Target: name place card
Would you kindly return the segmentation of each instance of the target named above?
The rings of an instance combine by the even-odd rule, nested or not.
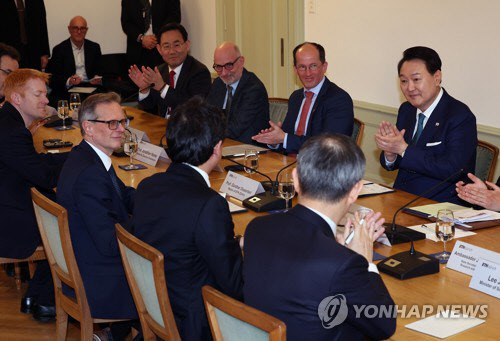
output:
[[[500,254],[497,253],[495,260],[486,259],[481,257],[479,260],[478,265],[472,276],[469,286],[471,288],[480,291],[497,298],[500,298]]]
[[[264,192],[264,190],[261,183],[231,171],[229,171],[223,183],[220,188],[220,192],[226,193],[228,195],[240,200],[244,200],[245,199],[256,194]]]
[[[151,142],[149,138],[145,132],[135,128],[129,127],[128,130],[132,133],[136,135],[138,143],[140,141]]]
[[[498,253],[489,250],[467,243],[461,241],[457,241],[452,251],[446,267],[453,270],[461,272],[470,276],[472,276],[478,264],[480,258],[494,259],[498,259]]]
[[[168,161],[168,157],[165,151],[162,147],[143,141],[138,142],[138,149],[137,153],[134,158],[137,160],[145,163],[152,166],[156,166],[157,163],[160,158],[167,159]]]

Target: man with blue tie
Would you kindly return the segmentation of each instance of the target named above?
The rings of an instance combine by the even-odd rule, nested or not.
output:
[[[251,138],[255,141],[278,147],[289,153],[297,153],[304,142],[310,137],[324,132],[339,133],[349,136],[352,134],[354,118],[352,100],[348,93],[330,81],[325,75],[328,65],[325,58],[325,50],[319,43],[306,42],[299,45],[293,50],[294,68],[304,88],[294,91],[288,101],[288,111],[283,124],[270,121],[270,128],[264,130]]]
[[[420,196],[430,188],[463,169],[463,171],[427,195],[428,198],[440,201],[460,203],[454,184],[468,172],[474,173],[476,156],[477,132],[475,116],[466,105],[450,96],[441,86],[442,76],[440,58],[436,51],[427,47],[418,46],[406,49],[398,66],[400,87],[407,101],[400,106],[396,125],[384,121],[380,123],[375,139],[378,147],[382,150],[380,160],[382,167],[390,171],[400,169],[395,181],[394,187]]]

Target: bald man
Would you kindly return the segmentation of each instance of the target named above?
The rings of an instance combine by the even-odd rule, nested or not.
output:
[[[77,16],[72,18],[68,26],[70,37],[54,47],[51,58],[47,67],[47,71],[52,74],[50,85],[54,92],[57,99],[67,99],[67,91],[70,87],[89,83],[93,85],[97,85],[101,82],[100,78],[96,78],[100,64],[101,52],[100,45],[85,38],[88,28],[87,21],[82,16]]]
[[[250,138],[267,127],[269,120],[269,112],[268,95],[265,86],[254,73],[248,71],[244,68],[245,58],[241,54],[238,46],[231,42],[225,42],[215,49],[214,56],[214,63],[213,67],[219,76],[213,83],[208,97],[208,101],[225,111],[227,124],[226,137],[246,143],[256,143]]]

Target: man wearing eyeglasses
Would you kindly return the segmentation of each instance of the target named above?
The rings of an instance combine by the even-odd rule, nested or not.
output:
[[[188,54],[190,47],[190,43],[187,32],[183,26],[175,23],[170,23],[161,28],[157,36],[159,43],[157,48],[165,63],[153,68],[134,65],[129,69],[129,75],[132,80],[140,89],[138,97],[141,109],[160,116],[168,118],[170,112],[189,99],[197,95],[206,96],[210,90],[211,76],[206,66]]]
[[[289,153],[297,153],[304,142],[310,137],[324,132],[339,133],[349,136],[352,134],[354,118],[352,100],[348,93],[329,80],[325,75],[328,65],[325,58],[325,50],[320,44],[309,42],[304,42],[293,49],[294,66],[295,70],[304,88],[294,91],[289,99],[288,111],[283,124],[270,121],[270,127],[262,131],[253,137],[255,141],[268,144],[284,150]]]
[[[19,68],[19,64],[20,56],[17,50],[10,46],[2,43],[0,43],[0,108],[3,104],[4,100],[4,92],[3,87],[5,78],[12,72]]]
[[[268,126],[269,116],[269,108],[268,95],[265,86],[254,73],[247,71],[244,67],[245,58],[241,54],[239,48],[233,43],[229,42],[225,42],[215,49],[214,56],[214,63],[213,67],[219,76],[213,83],[209,94],[207,98],[209,102],[225,111],[227,124],[226,133],[226,137],[246,143],[254,143],[252,137]]]
[[[67,98],[67,90],[73,86],[85,84],[97,85],[101,84],[101,79],[98,75],[100,65],[101,53],[100,45],[85,38],[88,30],[87,20],[80,16],[73,17],[68,26],[70,37],[54,47],[52,52],[52,56],[47,67],[47,71],[52,74],[50,85],[55,93],[55,99]]]
[[[133,319],[138,317],[127,282],[121,260],[115,233],[115,223],[125,224],[133,208],[135,189],[125,186],[117,176],[112,165],[111,155],[114,150],[120,147],[128,122],[120,105],[120,96],[114,92],[92,95],[83,101],[79,114],[79,119],[83,141],[72,150],[62,170],[57,188],[57,201],[68,210],[69,227],[75,255],[84,285],[92,317],[99,318]],[[115,340],[122,340],[124,336],[119,334],[126,331],[118,325],[112,325],[111,331]]]

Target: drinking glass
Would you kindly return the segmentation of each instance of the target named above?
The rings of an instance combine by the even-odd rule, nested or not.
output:
[[[450,252],[446,252],[446,241],[453,239],[455,232],[455,228],[453,212],[447,209],[438,210],[435,231],[436,235],[443,243],[443,252],[435,256],[442,264],[446,264],[450,256]]]
[[[63,120],[63,126],[58,128],[57,130],[68,130],[72,129],[71,127],[67,127],[65,124],[65,120],[69,115],[69,110],[68,101],[66,100],[59,100],[58,102],[57,113],[59,117]]]
[[[129,133],[125,135],[124,147],[124,151],[130,158],[130,163],[124,167],[123,168],[127,170],[134,170],[139,169],[139,165],[133,164],[133,158],[136,153],[137,153],[138,149],[138,144],[137,137],[134,133]]]
[[[72,114],[72,117],[77,120],[78,119],[78,115],[81,104],[81,102],[80,95],[77,93],[73,93],[71,94],[70,95],[70,99],[69,103]]]
[[[249,150],[245,150],[244,163],[245,167],[245,171],[250,174],[253,174],[258,167],[258,162],[259,156],[257,150],[251,149],[247,149]]]
[[[281,197],[286,200],[286,206],[285,211],[288,211],[289,207],[289,202],[295,195],[295,189],[291,173],[289,172],[283,172],[279,175],[278,182],[278,193],[279,191]]]

